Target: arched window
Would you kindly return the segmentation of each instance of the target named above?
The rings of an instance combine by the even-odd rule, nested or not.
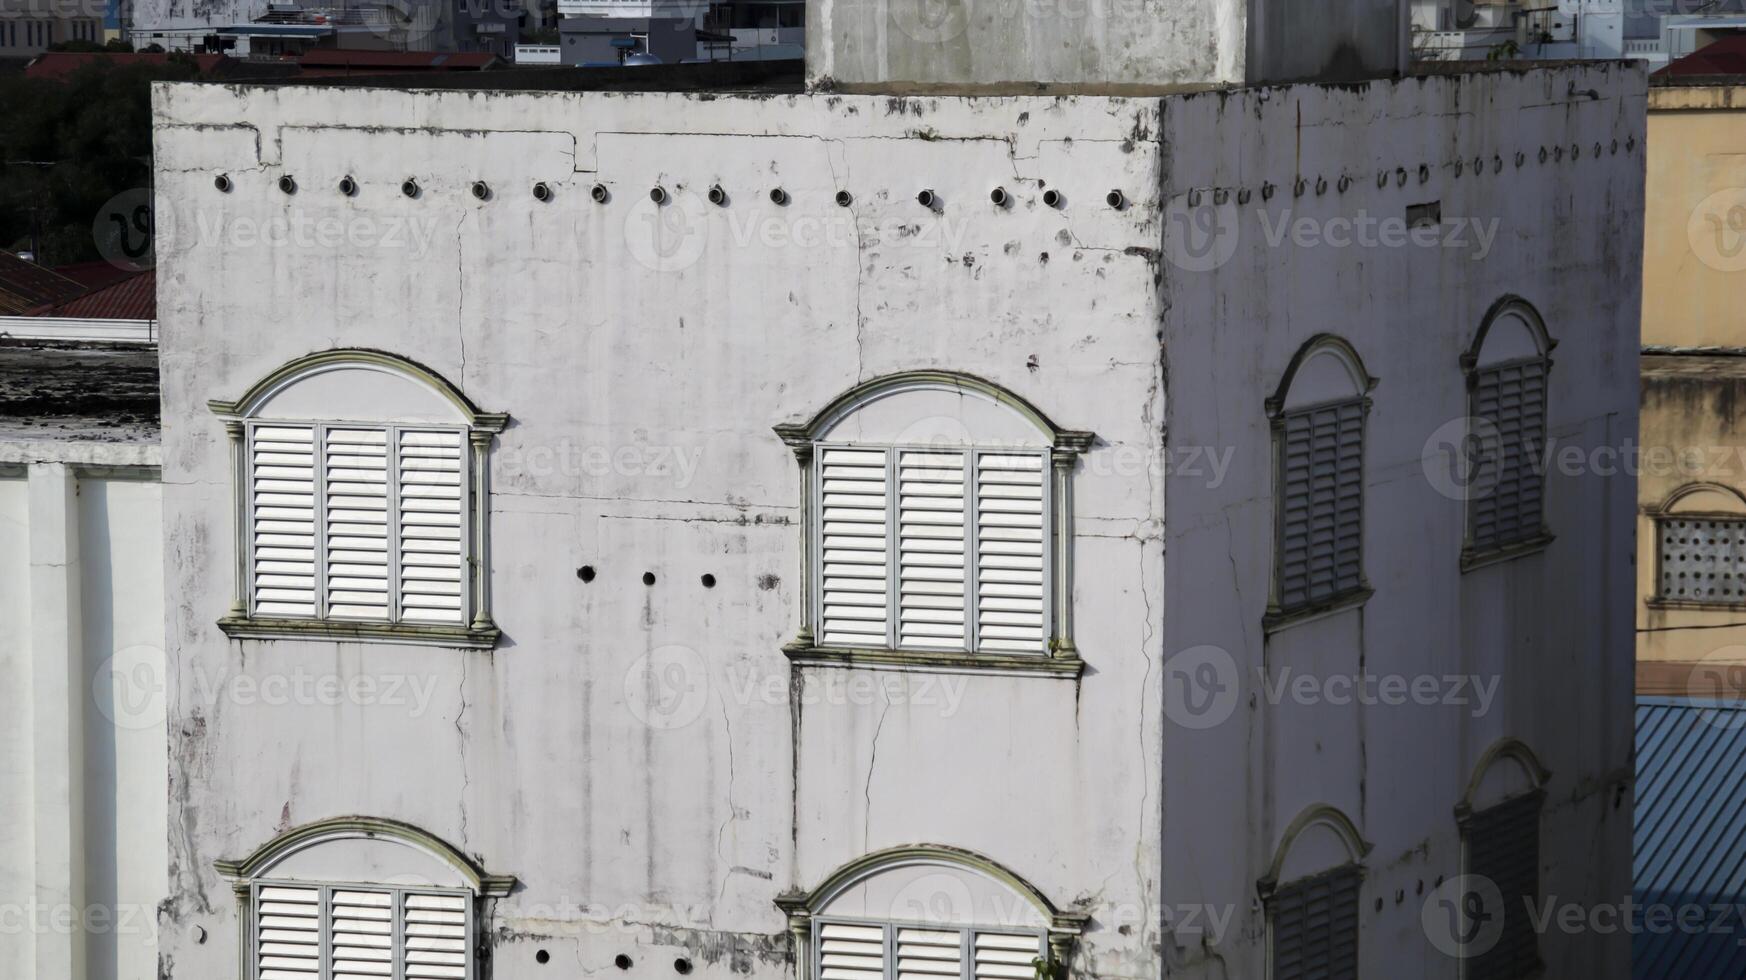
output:
[[[341,980],[348,977],[378,977],[384,980],[473,980],[480,975],[477,954],[482,899],[506,896],[516,881],[512,876],[488,875],[453,847],[410,826],[384,820],[353,817],[318,822],[284,833],[242,860],[216,862],[216,870],[231,883],[239,905],[242,934],[240,977],[250,980]]]
[[[1360,945],[1359,901],[1363,877],[1362,859],[1369,849],[1349,819],[1337,809],[1326,805],[1311,807],[1298,816],[1285,831],[1267,877],[1257,886],[1266,910],[1268,941],[1268,976],[1273,980],[1303,980],[1307,978],[1356,978]]]
[[[1467,537],[1463,553],[1464,566],[1510,557],[1545,546],[1552,538],[1544,522],[1545,451],[1547,419],[1547,382],[1553,343],[1534,307],[1518,298],[1506,297],[1491,308],[1462,361],[1468,384],[1470,429],[1465,457],[1471,472],[1466,476]]]
[[[807,517],[806,622],[790,653],[802,658],[862,662],[979,662],[1078,670],[1070,629],[1070,475],[1076,457],[1090,447],[1091,433],[1061,430],[1022,399],[977,378],[943,372],[912,372],[862,384],[839,398],[808,423],[776,427],[801,461]]]
[[[1692,483],[1676,489],[1660,506],[1647,509],[1655,529],[1656,561],[1656,593],[1649,603],[1658,606],[1746,606],[1746,498],[1735,488],[1713,483]]]
[[[489,516],[486,456],[492,435],[505,427],[507,416],[480,412],[454,386],[410,361],[373,351],[333,350],[301,358],[275,371],[235,402],[211,402],[229,434],[236,491],[237,577],[232,609],[219,623],[231,637],[373,637],[457,646],[491,646],[499,635],[490,617],[485,569]]]
[[[1270,622],[1362,602],[1370,593],[1363,570],[1363,524],[1365,465],[1365,426],[1370,404],[1368,393],[1375,383],[1350,345],[1335,336],[1319,335],[1299,349],[1266,407],[1273,426],[1276,454],[1276,556],[1274,590],[1268,616]]]
[[[1462,942],[1463,976],[1514,980],[1540,975],[1542,967],[1531,909],[1540,903],[1539,877],[1540,825],[1547,771],[1527,746],[1514,738],[1504,738],[1489,748],[1478,761],[1456,814],[1462,841],[1464,885],[1471,893],[1457,896],[1455,912],[1464,917],[1455,932]]]
[[[1039,960],[1053,967],[1047,975],[1065,979],[1077,939],[1089,918],[1085,913],[1059,910],[1033,886],[986,858],[954,848],[915,846],[875,853],[843,867],[810,893],[785,895],[776,902],[788,915],[797,953],[797,980],[916,980],[920,978],[958,978],[962,980],[1034,980]]]

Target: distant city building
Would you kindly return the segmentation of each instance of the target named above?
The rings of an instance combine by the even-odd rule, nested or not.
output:
[[[220,52],[249,57],[294,57],[318,49],[489,53],[511,59],[526,11],[520,0],[342,0],[338,3],[258,3],[243,0],[210,16],[170,16],[155,8],[142,10],[137,7],[130,37],[136,47],[155,43],[169,50]]]
[[[104,26],[105,5],[99,0],[0,0],[0,59],[29,57],[44,52],[53,44],[71,41],[87,41],[100,44],[104,39]]]
[[[1653,69],[1690,53],[1719,38],[1746,31],[1746,0],[1708,0],[1704,2],[1652,4],[1636,9],[1618,0],[1564,0],[1550,5],[1519,0],[1410,0],[1414,58],[1432,61],[1488,60],[1627,59],[1646,61]]]

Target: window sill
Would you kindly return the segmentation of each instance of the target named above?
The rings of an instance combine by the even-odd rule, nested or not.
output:
[[[1322,600],[1284,610],[1272,609],[1264,616],[1262,624],[1265,632],[1272,633],[1338,613],[1363,606],[1374,593],[1373,589],[1366,585],[1356,587]]]
[[[470,649],[492,649],[496,644],[501,632],[496,627],[482,628],[428,624],[352,622],[331,620],[244,618],[227,617],[218,621],[219,626],[231,639],[262,639],[374,641]]]
[[[1059,655],[977,654],[969,653],[820,647],[799,642],[784,646],[783,652],[795,665],[870,669],[1002,674],[1025,674],[1072,679],[1080,677],[1085,663],[1074,653]]]
[[[1739,612],[1746,608],[1746,600],[1732,601],[1701,599],[1675,599],[1659,597],[1649,597],[1644,600],[1647,609],[1670,610]]]
[[[1549,532],[1543,531],[1536,536],[1507,545],[1480,550],[1465,547],[1461,554],[1461,569],[1462,573],[1505,562],[1544,551],[1557,537]]]

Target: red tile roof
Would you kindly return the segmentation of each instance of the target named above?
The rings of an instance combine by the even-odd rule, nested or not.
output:
[[[25,70],[25,75],[32,78],[63,79],[78,69],[94,63],[107,63],[116,67],[144,64],[157,65],[165,64],[172,56],[167,53],[84,52],[46,52],[29,63]],[[202,75],[211,75],[231,63],[231,59],[221,54],[179,55],[194,58]]]
[[[135,270],[123,268],[104,260],[98,260],[57,266],[52,270],[57,274],[73,280],[88,290],[100,289],[133,275]]]
[[[93,319],[124,319],[147,320],[156,319],[155,270],[145,270],[128,276],[120,281],[69,300],[39,314],[46,316]]]
[[[1657,76],[1713,76],[1746,75],[1746,36],[1730,36],[1718,40],[1688,55],[1676,60],[1654,73]]]
[[[84,292],[85,288],[79,283],[11,253],[0,249],[0,315],[25,315],[40,307],[69,300]]]

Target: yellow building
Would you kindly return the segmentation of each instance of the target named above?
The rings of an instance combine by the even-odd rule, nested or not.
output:
[[[1638,693],[1735,698],[1746,696],[1746,78],[1687,77],[1658,80],[1648,93],[1646,200],[1642,327],[1640,450],[1636,455],[1640,510],[1638,542]]]

